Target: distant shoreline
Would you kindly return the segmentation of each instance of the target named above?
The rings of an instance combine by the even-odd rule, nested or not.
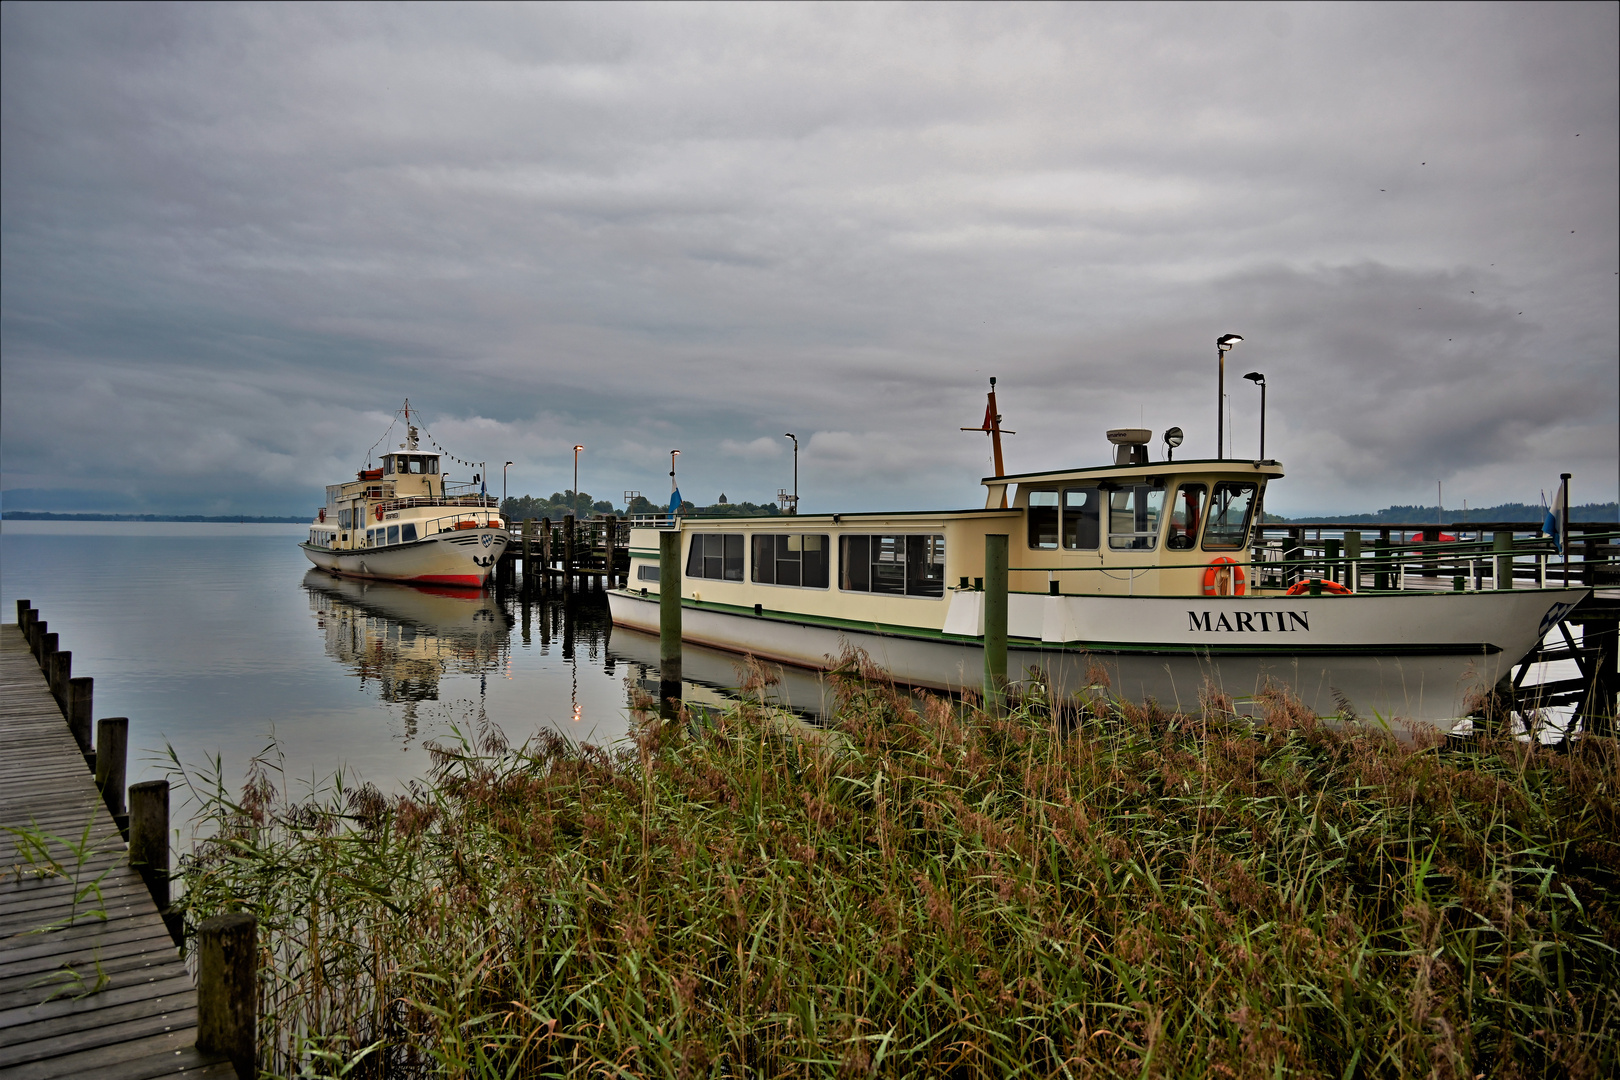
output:
[[[122,514],[66,513],[22,511],[7,511],[0,515],[0,520],[14,521],[149,522],[235,523],[248,524],[267,524],[272,523],[307,524],[309,519],[304,517],[227,515],[219,516],[159,514]]]

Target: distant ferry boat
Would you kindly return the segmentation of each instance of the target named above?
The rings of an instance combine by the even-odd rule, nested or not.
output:
[[[326,504],[319,508],[302,549],[316,567],[337,575],[421,584],[484,587],[510,539],[495,498],[484,493],[478,483],[448,483],[440,470],[440,454],[419,448],[419,431],[411,422],[409,401],[405,402],[406,441],[395,451],[383,454],[380,468],[359,470],[356,480],[328,486]]]
[[[1201,460],[1148,462],[1145,429],[1114,431],[1115,465],[986,477],[983,509],[682,520],[632,530],[629,586],[608,593],[614,623],[657,633],[660,590],[679,589],[685,640],[809,668],[828,669],[846,644],[858,646],[901,683],[954,690],[979,687],[983,676],[986,535],[1008,536],[1010,580],[1008,607],[1009,677],[1038,670],[1062,696],[1106,676],[1116,694],[1182,708],[1196,707],[1208,683],[1239,699],[1284,684],[1317,714],[1380,718],[1398,728],[1446,724],[1467,713],[1471,696],[1493,687],[1588,590],[1578,588],[1460,592],[1376,591],[1301,581],[1288,588],[1257,587],[1253,537],[1266,486],[1284,474],[1277,461]],[[682,534],[679,578],[660,581],[659,535],[672,527]]]

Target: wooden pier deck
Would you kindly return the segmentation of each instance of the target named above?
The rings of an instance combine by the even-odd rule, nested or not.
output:
[[[18,626],[0,625],[0,1012],[0,1078],[71,1077],[141,1078],[184,1075],[235,1080],[236,1071],[228,1061],[196,1050],[197,998],[192,979],[138,871],[129,865],[125,842]],[[30,836],[51,835],[36,845]]]

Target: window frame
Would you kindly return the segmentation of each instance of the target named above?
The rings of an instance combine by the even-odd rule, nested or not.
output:
[[[880,596],[939,600],[945,597],[946,535],[942,532],[838,533],[838,590],[843,592]],[[924,549],[924,557],[918,561],[920,566],[937,567],[937,580],[912,572],[913,553],[921,545]],[[896,567],[899,575],[890,572],[882,575],[887,581],[886,587],[878,588],[879,567]],[[867,553],[864,562],[850,560],[850,552],[857,544]],[[852,571],[864,565],[865,588],[854,583]],[[885,550],[890,554],[887,559],[881,555]]]

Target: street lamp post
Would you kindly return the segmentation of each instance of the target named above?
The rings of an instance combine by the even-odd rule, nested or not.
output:
[[[501,513],[504,517],[507,513],[505,504],[507,500],[507,470],[514,462],[508,461],[503,464],[503,490],[501,508]]]
[[[1236,344],[1244,340],[1241,335],[1227,333],[1217,338],[1218,365],[1217,428],[1217,459],[1225,459],[1224,436],[1225,403],[1224,384],[1224,368],[1225,354]]]
[[[1260,460],[1265,460],[1266,384],[1265,374],[1258,372],[1250,372],[1243,375],[1244,379],[1255,383],[1261,389],[1262,399],[1260,430],[1260,447],[1259,456]]]
[[[573,510],[577,516],[579,512],[578,456],[581,451],[586,448],[577,444],[572,447],[574,454],[574,475],[573,498]]]
[[[795,433],[785,433],[785,436],[793,441],[793,452],[794,466],[793,475],[794,479],[793,494],[793,504],[791,513],[796,515],[799,500],[798,485],[798,443]]]

